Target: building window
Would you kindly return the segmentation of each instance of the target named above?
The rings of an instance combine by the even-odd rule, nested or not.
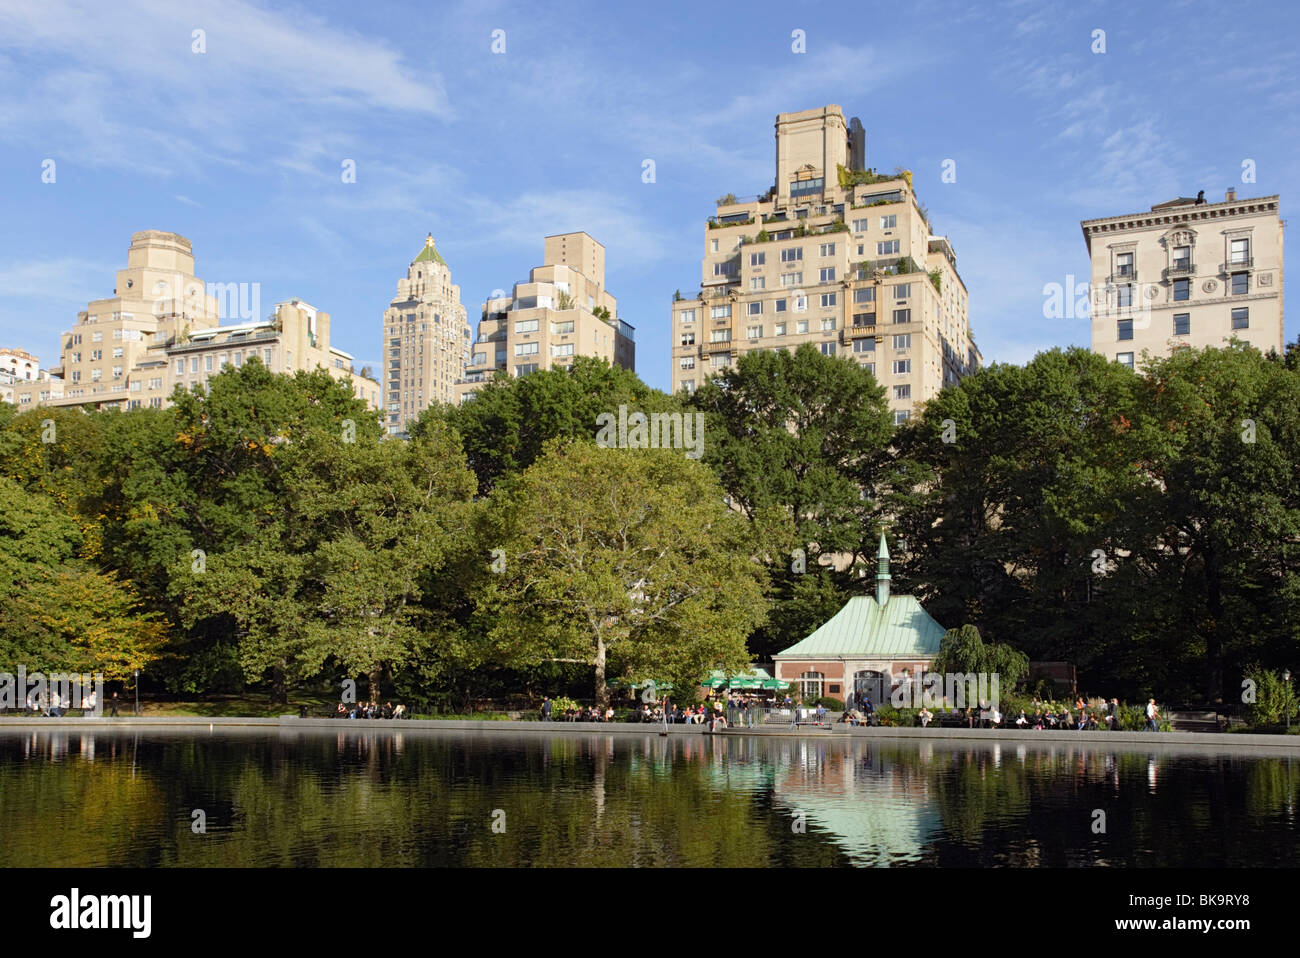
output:
[[[802,320],[797,322],[796,334],[807,334],[809,331],[809,322],[806,320]]]
[[[1132,304],[1133,288],[1131,284],[1124,284],[1117,287],[1117,306],[1121,308],[1131,308]]]
[[[1129,319],[1117,321],[1117,339],[1120,341],[1133,340],[1133,321]]]
[[[514,367],[514,373],[515,377],[519,377],[530,374],[537,371],[538,366],[535,362],[531,364],[519,364]]]
[[[852,231],[856,233],[866,232],[869,228],[869,219],[864,218],[860,219],[857,219],[852,222]]]
[[[875,348],[875,342],[874,338],[865,338],[863,339],[857,339],[853,341],[853,351],[857,353],[874,352]]]
[[[1231,315],[1232,330],[1249,328],[1248,308],[1232,308]]]
[[[911,334],[899,334],[893,336],[893,347],[897,350],[905,350],[911,347]]]
[[[558,357],[570,356],[574,355],[575,344],[571,343],[561,344],[552,346],[552,357]]]
[[[1132,277],[1134,274],[1134,255],[1132,252],[1116,253],[1116,275],[1120,277]]]
[[[784,336],[786,333],[786,323],[777,323],[774,327],[774,336]]]
[[[750,253],[750,263],[751,267],[761,266],[765,265],[765,253],[762,252],[758,253]]]
[[[863,369],[874,376],[875,370],[875,362],[864,362],[861,364]]]
[[[867,303],[875,301],[875,287],[863,287],[854,290],[854,303]]]
[[[894,413],[894,423],[896,426],[908,421],[911,417],[911,410],[896,410]]]
[[[789,287],[799,285],[802,281],[802,271],[796,271],[798,272],[783,273],[780,278],[782,287]]]
[[[1173,294],[1174,301],[1186,301],[1190,299],[1190,279],[1183,278],[1174,280],[1173,287]]]
[[[1231,295],[1244,295],[1249,293],[1249,273],[1245,272],[1238,272],[1231,275]]]
[[[123,358],[123,347],[115,347],[113,350],[113,358]]]
[[[897,214],[891,214],[889,215],[882,215],[880,218],[880,224],[882,229],[894,229],[897,225]]]
[[[1236,265],[1246,265],[1250,263],[1249,239],[1245,238],[1231,240],[1230,245],[1230,254],[1229,263]]]
[[[1190,335],[1190,313],[1181,313],[1173,315],[1173,331],[1174,335]]]
[[[893,295],[896,300],[900,300],[908,298],[910,295],[910,283],[905,283],[903,284],[895,284],[893,288]]]
[[[1191,263],[1190,246],[1179,246],[1174,248],[1173,255],[1173,267],[1176,269],[1185,270],[1190,269]]]
[[[762,325],[759,325],[747,327],[747,339],[757,339],[762,337]]]
[[[205,362],[204,365],[205,371],[211,372],[213,369],[213,356],[209,354],[204,357]]]
[[[540,343],[534,342],[517,343],[514,348],[514,355],[518,357],[538,354],[540,350]]]
[[[1123,352],[1116,354],[1116,361],[1130,369],[1134,368],[1134,352]]]
[[[731,305],[719,306],[711,307],[710,314],[712,319],[716,320],[721,319],[726,319],[731,317]]]
[[[710,341],[715,343],[720,342],[729,342],[731,339],[731,330],[729,329],[718,329],[711,331],[710,337]]]
[[[714,264],[714,277],[719,276],[734,277],[737,273],[737,264],[733,261],[727,261]]]
[[[785,263],[802,261],[803,257],[803,252],[802,248],[796,247],[781,250],[781,262]]]
[[[787,305],[787,300],[783,298],[775,300],[775,312],[782,312],[786,311]]]
[[[680,340],[680,345],[685,346],[691,346],[695,344],[695,335],[694,331],[681,333]],[[485,354],[476,354],[474,365],[479,365],[486,359]],[[482,360],[478,359],[482,356]]]
[[[823,268],[819,270],[819,282],[824,283],[835,281],[835,268],[831,267],[832,268]]]
[[[760,290],[765,289],[765,277],[752,277],[750,283],[751,290]]]
[[[559,322],[555,322],[551,324],[551,331],[553,335],[561,335],[572,334],[575,328],[573,320]]]
[[[836,356],[836,344],[833,342],[825,342],[820,344],[819,343],[821,354],[828,356]]]
[[[893,323],[900,324],[908,323],[911,321],[910,310],[907,308],[893,310]]]
[[[834,331],[836,328],[836,319],[832,317],[828,317],[821,319],[821,323],[820,327],[822,331]]]
[[[873,311],[872,313],[857,313],[853,314],[853,326],[858,327],[873,326],[876,321],[876,315]]]
[[[821,294],[820,298],[821,306],[824,308],[837,306],[837,293],[827,293],[825,294]]]
[[[894,399],[896,400],[909,399],[911,386],[908,383],[903,385],[897,385],[893,387]]]
[[[893,361],[893,373],[896,375],[906,375],[911,373],[911,359],[899,359]]]
[[[684,309],[679,314],[679,319],[682,324],[692,324],[695,320],[695,309]]]
[[[514,325],[514,330],[515,334],[534,332],[538,331],[539,327],[539,319],[517,321]]]
[[[710,239],[710,252],[715,253],[719,252],[719,241],[716,239]]]
[[[695,369],[695,357],[691,356],[680,358],[679,365],[681,369]]]
[[[878,242],[877,247],[877,256],[894,255],[898,255],[900,248],[900,242],[897,240]]]
[[[819,255],[822,257],[834,256],[836,251],[836,243],[826,243],[819,246]]]
[[[747,315],[761,315],[763,312],[763,304],[760,300],[759,302],[751,302],[747,304]]]

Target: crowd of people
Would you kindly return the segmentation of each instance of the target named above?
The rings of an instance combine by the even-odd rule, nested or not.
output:
[[[406,708],[402,703],[394,707],[390,701],[381,705],[375,702],[354,703],[348,704],[341,702],[337,705],[334,717],[341,719],[403,719],[409,717]]]

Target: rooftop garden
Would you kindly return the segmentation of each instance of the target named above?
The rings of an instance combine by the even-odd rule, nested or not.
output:
[[[861,171],[850,170],[841,165],[837,165],[837,173],[839,186],[845,189],[860,185],[872,185],[902,179],[907,183],[908,189],[912,188],[912,172],[898,167],[890,174],[881,174],[872,169]]]

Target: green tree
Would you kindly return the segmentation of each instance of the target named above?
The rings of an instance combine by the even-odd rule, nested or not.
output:
[[[795,351],[751,352],[696,391],[690,405],[706,414],[704,461],[712,466],[737,509],[753,521],[770,511],[784,515],[794,535],[771,522],[764,526],[773,533],[763,544],[780,609],[772,616],[772,625],[754,637],[752,649],[767,656],[805,635],[825,620],[826,611],[841,606],[873,553],[880,530],[881,505],[873,488],[885,463],[892,427],[884,390],[869,372],[850,360],[825,356],[807,343]],[[816,578],[816,585],[800,583],[804,574]],[[833,556],[843,572],[828,568]]]
[[[487,629],[495,660],[523,666],[548,659],[577,659],[594,664],[597,703],[608,704],[607,674],[666,680],[682,688],[698,683],[711,668],[741,669],[748,660],[744,639],[766,614],[762,570],[754,560],[751,526],[723,503],[723,493],[708,468],[675,450],[604,449],[587,442],[553,442],[531,468],[493,494],[490,544],[504,564],[501,572],[484,577],[479,610],[492,623]]]

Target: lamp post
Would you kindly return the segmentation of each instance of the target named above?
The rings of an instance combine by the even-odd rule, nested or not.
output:
[[[1287,717],[1287,731],[1289,732],[1292,707],[1290,700],[1290,695],[1288,693]],[[1291,674],[1288,668],[1283,673],[1283,679],[1288,685],[1288,692],[1290,692],[1290,688]]]
[[[140,713],[138,680],[139,682],[139,669],[134,670],[135,688],[135,713],[138,717]]]

